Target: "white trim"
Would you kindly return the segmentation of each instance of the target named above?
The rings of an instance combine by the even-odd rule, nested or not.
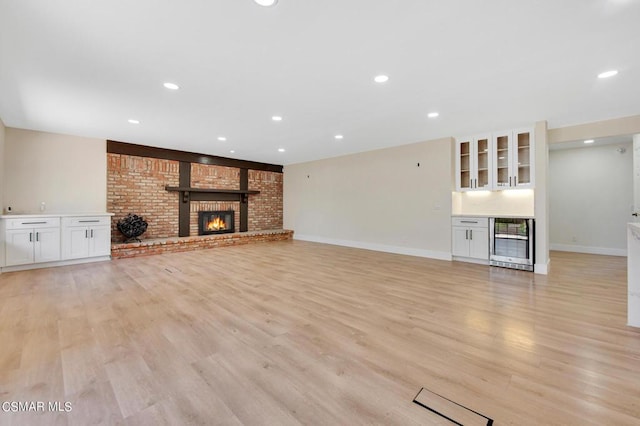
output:
[[[335,239],[318,236],[308,235],[303,235],[294,233],[294,240],[298,240],[328,244],[356,248],[384,252],[414,256],[440,260],[452,261],[451,253],[413,248],[387,245],[383,244],[369,243],[349,240]]]
[[[550,259],[548,259],[546,264],[544,263],[538,263],[534,264],[534,273],[537,274],[548,275],[550,268]]]
[[[618,256],[627,256],[627,250],[625,249],[612,248],[598,247],[584,246],[550,243],[550,250],[591,254],[607,255]]]
[[[453,256],[452,259],[454,261],[458,261],[483,265],[489,266],[489,260],[487,259],[480,259],[465,257],[457,256]]]
[[[71,265],[89,263],[101,261],[107,261],[111,260],[111,256],[101,256],[97,257],[85,258],[60,261],[27,264],[19,265],[7,266],[0,268],[0,272],[10,272],[44,268]]]

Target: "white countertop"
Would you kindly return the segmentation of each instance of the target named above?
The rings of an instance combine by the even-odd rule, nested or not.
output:
[[[86,213],[49,213],[27,214],[6,214],[0,215],[0,219],[19,218],[34,218],[57,217],[76,217],[99,216],[113,216],[115,213],[101,212],[90,212]]]
[[[501,214],[453,214],[450,216],[455,217],[470,217],[493,218],[503,218],[524,219],[534,219],[534,217],[532,216],[517,215]]]

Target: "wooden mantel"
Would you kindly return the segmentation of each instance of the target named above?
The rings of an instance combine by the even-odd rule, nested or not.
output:
[[[174,191],[182,193],[182,202],[185,203],[189,202],[191,192],[197,193],[214,194],[238,194],[242,196],[242,201],[246,202],[246,198],[251,194],[259,194],[261,191],[253,190],[235,190],[221,189],[205,188],[183,187],[181,186],[177,187],[169,186],[165,186],[166,191]]]

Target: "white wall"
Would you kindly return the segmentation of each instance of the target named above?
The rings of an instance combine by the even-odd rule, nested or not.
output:
[[[4,175],[4,171],[5,143],[5,137],[6,129],[3,122],[0,117],[0,207],[3,207],[4,191],[3,181]]]
[[[104,140],[10,128],[6,128],[4,168],[4,208],[11,206],[14,213],[40,213],[41,202],[45,202],[45,213],[88,212],[106,212],[106,141]]]
[[[284,227],[295,231],[294,238],[369,249],[444,259],[451,259],[451,230],[450,226],[452,179],[452,138],[437,140],[322,160],[285,166],[284,171]]]
[[[575,149],[550,150],[549,158],[550,246],[552,250],[560,250],[615,255],[626,255],[626,224],[631,221],[631,212],[633,201],[633,152],[631,142],[624,144],[587,147]],[[622,155],[617,150],[622,147],[625,151]]]

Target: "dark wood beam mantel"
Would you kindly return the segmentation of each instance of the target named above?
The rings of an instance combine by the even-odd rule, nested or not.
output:
[[[119,154],[162,159],[191,163],[196,163],[210,165],[214,165],[262,171],[269,171],[279,173],[283,173],[283,165],[278,165],[223,157],[169,149],[155,147],[115,141],[111,140],[107,140],[107,153]]]
[[[166,191],[171,191],[180,192],[182,195],[182,202],[184,203],[189,202],[191,193],[216,194],[235,194],[240,195],[242,200],[246,199],[250,194],[259,194],[261,191],[251,190],[231,190],[223,189],[203,188],[185,187],[181,187],[165,186]]]

